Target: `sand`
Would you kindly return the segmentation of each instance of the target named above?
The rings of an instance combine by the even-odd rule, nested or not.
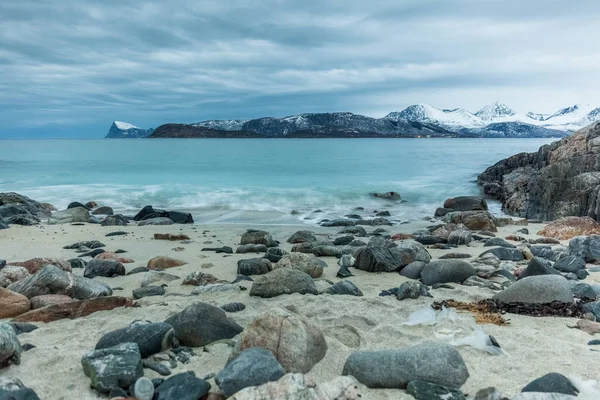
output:
[[[350,279],[364,292],[364,297],[321,295],[286,295],[270,299],[250,297],[246,291],[187,296],[194,287],[180,285],[181,279],[169,284],[166,296],[145,298],[138,301],[140,307],[99,312],[78,320],[63,320],[46,324],[39,323],[39,330],[19,336],[21,342],[35,344],[35,348],[23,354],[21,364],[0,370],[0,375],[17,377],[37,392],[41,399],[103,399],[89,388],[89,379],[84,375],[80,361],[82,356],[94,347],[99,338],[106,332],[124,327],[135,320],[161,321],[195,302],[202,301],[217,305],[239,300],[247,305],[246,310],[229,316],[241,325],[246,326],[262,312],[275,307],[285,308],[308,318],[325,332],[328,346],[327,355],[309,373],[321,382],[340,376],[346,357],[358,349],[404,348],[434,338],[439,326],[403,326],[410,313],[437,300],[450,299],[475,301],[491,297],[495,293],[488,289],[455,285],[455,290],[442,289],[432,290],[433,298],[398,301],[394,296],[380,297],[379,291],[397,286],[408,280],[396,273],[369,273],[351,269],[356,276]],[[236,275],[236,260],[254,257],[253,253],[226,255],[200,251],[204,247],[237,246],[242,233],[248,228],[265,228],[288,250],[292,247],[284,241],[290,234],[301,229],[310,229],[320,234],[335,235],[340,229],[298,226],[195,225],[104,227],[96,225],[23,227],[14,225],[9,229],[0,231],[0,257],[10,261],[22,261],[35,257],[74,258],[77,254],[72,250],[64,250],[63,246],[86,240],[101,240],[108,252],[123,248],[136,263],[126,265],[127,270],[144,265],[154,256],[165,255],[184,260],[187,264],[167,271],[182,278],[193,271],[202,270],[225,280],[232,280]],[[473,394],[481,388],[496,386],[506,395],[515,395],[530,381],[552,371],[588,380],[597,379],[600,368],[600,357],[586,345],[593,337],[581,330],[567,328],[577,320],[564,318],[538,318],[507,314],[511,324],[505,326],[483,325],[484,330],[495,337],[509,355],[496,356],[468,347],[458,347],[467,365],[471,376],[462,389],[466,393]],[[180,363],[173,373],[194,370],[199,377],[218,372],[225,364],[231,349],[228,343],[218,343],[196,350],[197,355],[186,365]],[[143,274],[115,278],[96,278],[124,290],[115,290],[114,295],[131,296],[132,289],[139,287]],[[413,398],[397,390],[365,390],[364,399],[408,399]],[[154,233],[187,234],[194,242],[189,244],[154,240]],[[336,282],[337,260],[332,257],[322,257],[328,264],[322,278]],[[390,233],[410,233],[430,223],[424,222],[388,227]],[[484,250],[479,244],[475,246],[461,246],[457,251],[478,255]],[[499,237],[515,233],[519,226],[500,227]],[[128,236],[105,237],[106,233],[119,230],[131,232]],[[600,282],[600,274],[593,272],[586,282]],[[448,251],[430,250],[435,259]],[[537,232],[543,225],[529,225],[530,232]],[[145,370],[146,377],[158,377],[153,371]],[[471,330],[466,322],[461,327],[466,334]],[[211,268],[201,268],[203,264],[212,264]],[[174,251],[175,247],[183,247],[184,251]],[[241,284],[249,289],[251,282]],[[83,270],[73,270],[79,275]]]

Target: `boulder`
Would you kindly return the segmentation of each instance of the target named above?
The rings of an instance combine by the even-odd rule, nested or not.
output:
[[[237,265],[237,274],[246,276],[257,275],[262,275],[267,273],[273,270],[273,266],[269,260],[265,258],[255,258],[251,259],[238,260]]]
[[[260,347],[270,351],[287,372],[299,372],[306,373],[326,355],[327,347],[324,335],[318,327],[306,319],[282,309],[275,308],[263,313],[254,321],[248,325],[242,334],[238,343],[232,352],[230,360],[235,359],[240,353],[249,348]]]
[[[240,243],[241,245],[252,244],[262,244],[268,247],[277,247],[278,244],[272,237],[268,232],[257,230],[248,230],[242,235]]]
[[[254,296],[266,298],[274,297],[285,294],[299,293],[302,294],[319,294],[311,277],[311,276],[301,271],[289,268],[278,268],[266,274],[258,276],[255,280],[250,291],[250,296]]]
[[[291,253],[282,257],[280,261],[274,266],[275,269],[280,268],[289,268],[299,270],[308,274],[313,278],[317,278],[321,276],[325,267],[327,267],[326,263],[313,255],[300,253]]]
[[[484,247],[491,247],[495,246],[509,248],[516,248],[516,246],[512,244],[501,238],[495,237],[488,239],[484,245]]]
[[[185,224],[194,222],[191,214],[186,212],[170,211],[155,209],[151,206],[145,206],[134,216],[133,221],[144,221],[159,218],[169,218],[172,222],[177,223]]]
[[[163,284],[167,284],[175,280],[180,279],[180,277],[178,276],[161,271],[150,271],[146,272],[142,272],[142,280],[140,284],[141,287],[145,287],[153,285]]]
[[[369,272],[391,272],[396,271],[415,261],[416,261],[417,255],[413,249],[409,248],[389,247],[378,246],[376,247],[367,247],[359,250],[356,256],[356,260],[354,264],[354,268]]]
[[[534,392],[541,393],[539,392],[552,393],[560,393],[575,396],[579,395],[579,390],[568,378],[561,374],[557,373],[550,373],[536,379],[525,386],[522,390],[522,392]]]
[[[222,283],[227,283],[227,281],[221,280],[211,274],[200,271],[195,271],[186,276],[182,281],[181,285],[204,286],[209,284]]]
[[[590,236],[579,236],[574,238],[570,240],[569,245],[569,254],[575,256],[583,258],[587,263],[592,263],[600,260],[600,235],[594,235]]]
[[[407,393],[414,397],[415,400],[466,400],[466,398],[460,390],[422,381],[415,380],[408,383],[407,388]]]
[[[159,240],[176,241],[190,240],[190,237],[184,234],[179,234],[159,233],[155,233],[153,237],[155,240]]]
[[[101,393],[107,394],[114,388],[128,389],[132,385],[144,374],[141,357],[137,344],[133,343],[124,343],[117,346],[88,352],[82,357],[81,361],[85,375],[89,377],[91,381],[91,387]]]
[[[38,257],[21,262],[12,262],[11,265],[16,266],[25,267],[30,274],[35,274],[45,266],[48,265],[53,265],[63,270],[71,273],[72,269],[70,262],[61,259],[49,258],[42,258]]]
[[[129,221],[129,219],[123,215],[121,214],[118,214],[114,215],[110,215],[106,217],[101,221],[101,225],[104,226],[124,226],[128,225]]]
[[[147,268],[151,270],[162,270],[181,266],[186,264],[186,262],[180,260],[165,256],[157,256],[148,261]]]
[[[0,319],[9,318],[17,316],[26,312],[30,310],[31,306],[30,301],[26,296],[16,293],[4,288],[0,288]]]
[[[74,302],[75,300],[68,296],[59,294],[50,294],[48,295],[43,295],[34,297],[30,299],[31,303],[31,309],[37,309],[53,305],[68,303]]]
[[[134,299],[140,299],[145,297],[160,296],[164,295],[166,292],[164,286],[148,286],[144,287],[137,288],[132,290],[132,295]]]
[[[106,206],[102,206],[95,209],[90,213],[93,215],[113,215],[114,213],[113,209],[110,207]]]
[[[420,279],[422,271],[427,264],[427,263],[420,261],[414,261],[400,270],[400,275],[404,276],[411,279]]]
[[[319,241],[313,231],[302,230],[296,232],[290,236],[287,240],[288,243],[294,244],[308,242],[314,242]]]
[[[12,364],[16,365],[20,364],[21,356],[23,349],[15,331],[12,326],[4,322],[0,322],[0,369],[8,366]]]
[[[486,211],[463,211],[465,212],[455,211],[447,215],[444,220],[448,219],[450,223],[459,224],[463,224],[467,228],[471,230],[487,230],[493,232],[497,232],[496,224],[493,215]]]
[[[439,342],[426,342],[409,348],[401,349],[370,351],[361,351],[350,354],[343,367],[342,375],[352,375],[360,382],[370,388],[383,388],[402,389],[406,388],[409,382],[418,380],[458,389],[465,383],[469,376],[466,364],[458,351],[450,344]]]
[[[215,381],[222,391],[225,396],[229,397],[241,390],[247,387],[258,386],[268,382],[276,381],[285,375],[285,371],[279,362],[275,358],[272,352],[263,348],[257,347],[252,347],[243,351],[234,359],[229,362],[215,377]]]
[[[196,378],[194,371],[188,371],[174,375],[167,379],[155,389],[155,393],[154,400],[193,400],[204,399],[211,387],[210,383],[202,379]]]
[[[119,254],[118,253],[108,252],[104,252],[99,254],[94,257],[94,259],[99,260],[109,260],[124,264],[127,263],[131,263],[135,262],[135,261],[129,258],[119,256]],[[71,265],[73,265],[72,262]]]
[[[290,253],[278,247],[271,247],[266,250],[266,253],[264,257],[273,263],[276,263],[280,261],[282,257]]]
[[[364,296],[362,292],[359,288],[355,286],[355,284],[348,280],[343,280],[332,285],[322,291],[323,294],[340,295]]]
[[[471,276],[477,275],[474,267],[466,261],[449,259],[447,260],[440,260],[432,261],[424,267],[421,273],[421,279],[424,284],[430,286],[439,283],[447,283],[454,282],[461,283]]]
[[[13,400],[40,400],[39,396],[31,389],[26,387],[22,382],[22,381],[16,378],[6,377],[0,377],[0,399]]]
[[[450,232],[448,238],[447,243],[451,245],[465,245],[469,244],[473,240],[471,232],[468,230],[457,230]]]
[[[596,235],[600,234],[600,223],[589,217],[565,217],[552,222],[545,226],[542,230],[538,232],[538,235],[562,240],[569,240],[574,237],[581,236]]]
[[[163,322],[154,323],[147,321],[137,321],[132,323],[127,327],[105,333],[96,344],[95,350],[104,349],[127,343],[133,343],[137,344],[142,358],[146,358],[152,355],[169,349],[173,346],[174,338],[174,329],[170,324]]]
[[[557,275],[542,275],[540,276],[531,276],[517,281],[501,292],[496,294],[493,299],[502,303],[507,303],[520,302],[529,304],[548,303],[556,301],[564,303],[573,303],[573,296],[569,282],[564,277]]]
[[[530,260],[526,269],[519,275],[519,280],[530,276],[547,275],[560,275],[560,272],[554,269],[548,262],[543,259],[535,257]]]
[[[488,211],[487,201],[482,197],[476,196],[458,196],[460,197],[451,198],[447,199],[444,203],[443,208],[448,209],[455,211]]]
[[[582,312],[584,313],[588,313],[592,315],[596,321],[600,321],[600,301],[595,301],[591,302],[585,303],[582,306]]]
[[[491,254],[495,256],[499,259],[503,261],[523,261],[525,258],[522,251],[518,249],[509,248],[503,247],[494,248],[484,251],[486,252],[481,253],[479,257],[482,257],[488,254]]]
[[[401,200],[401,196],[398,192],[390,191],[392,192],[378,193],[371,193],[372,196],[378,198],[383,199],[396,201],[400,201]]]
[[[90,216],[89,211],[85,208],[81,207],[73,208],[53,213],[48,220],[48,225],[62,224],[79,223],[83,223],[87,222]]]
[[[254,253],[258,253],[267,252],[268,250],[267,246],[263,244],[248,244],[246,245],[241,245],[237,247],[236,252],[237,254]]]
[[[343,229],[338,233],[341,234],[346,234],[353,235],[361,237],[366,237],[367,233],[365,229],[361,226],[348,226]]]
[[[559,271],[564,272],[570,272],[575,273],[580,270],[586,269],[586,263],[584,259],[576,256],[569,255],[559,259],[554,263],[553,268]]]
[[[4,267],[0,269],[0,287],[4,288],[15,282],[22,280],[29,276],[30,274],[26,268],[17,266],[9,266]]]
[[[130,298],[120,297],[102,297],[91,299],[50,305],[24,313],[12,320],[15,322],[50,322],[65,319],[74,319],[87,316],[95,312],[111,310],[118,307],[133,307],[133,302]]]
[[[405,282],[401,284],[396,293],[397,300],[412,299],[416,299],[422,296],[429,297],[433,297],[429,292],[428,287],[419,282],[411,281],[409,282]]]
[[[138,226],[160,226],[171,225],[175,223],[169,218],[167,217],[155,217],[157,218],[152,218],[141,221],[138,224]]]
[[[125,267],[119,262],[109,260],[93,259],[86,265],[84,272],[84,277],[89,278],[93,278],[97,276],[106,277],[112,277],[125,275]]]
[[[22,211],[24,213],[36,216],[41,218],[44,217],[48,217],[51,213],[51,211],[56,211],[56,208],[49,204],[45,203],[41,203],[31,199],[31,198],[12,192],[7,192],[3,193],[0,193],[0,206],[18,206]],[[1,213],[0,212],[0,217],[6,216]]]
[[[219,340],[232,338],[242,332],[243,328],[228,318],[225,312],[219,308],[206,303],[199,302],[192,305],[166,319],[165,322],[173,326],[176,338],[181,345],[193,347],[201,347]]]

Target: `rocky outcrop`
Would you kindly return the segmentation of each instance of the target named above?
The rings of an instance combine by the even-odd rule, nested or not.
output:
[[[569,216],[587,216],[596,220],[600,219],[600,157],[600,123],[596,123],[578,131],[571,136],[551,144],[542,146],[536,153],[521,153],[505,159],[490,167],[478,177],[478,182],[482,187],[485,195],[502,201],[504,210],[509,214],[532,219],[552,220]]]

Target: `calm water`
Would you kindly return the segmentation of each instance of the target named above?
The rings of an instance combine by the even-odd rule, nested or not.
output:
[[[480,193],[475,181],[478,174],[501,159],[519,152],[533,151],[552,140],[544,139],[326,139],[250,140],[238,139],[162,140],[0,140],[0,191],[15,191],[62,208],[72,201],[92,201],[111,206],[119,212],[131,213],[148,204],[158,207],[190,210],[200,222],[262,222],[269,223],[312,222],[303,220],[318,208],[324,211],[312,223],[323,218],[344,215],[360,205],[368,211],[388,209],[396,219],[411,220],[430,215],[447,197]],[[367,197],[369,191],[399,191],[406,203],[389,203]],[[291,210],[298,210],[302,214],[290,216]]]

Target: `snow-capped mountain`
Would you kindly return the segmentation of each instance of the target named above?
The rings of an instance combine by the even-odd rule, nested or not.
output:
[[[247,120],[241,120],[209,120],[196,123],[192,124],[193,126],[200,127],[204,127],[212,129],[228,131],[237,131],[242,130],[243,124],[249,121]]]
[[[114,121],[111,126],[107,135],[106,134],[106,138],[144,138],[153,133],[153,129],[146,130],[129,123],[120,121]]]
[[[506,105],[502,103],[498,102],[494,102],[487,105],[480,110],[475,113],[475,116],[479,117],[482,121],[490,123],[495,122],[501,122],[499,121],[509,120],[518,115],[515,111]]]
[[[427,123],[439,125],[447,129],[460,129],[466,127],[481,127],[486,125],[481,119],[467,111],[459,108],[451,110],[441,110],[425,104],[419,104],[408,107],[402,111],[398,112],[393,112],[387,115],[386,118],[398,121],[409,121]]]

